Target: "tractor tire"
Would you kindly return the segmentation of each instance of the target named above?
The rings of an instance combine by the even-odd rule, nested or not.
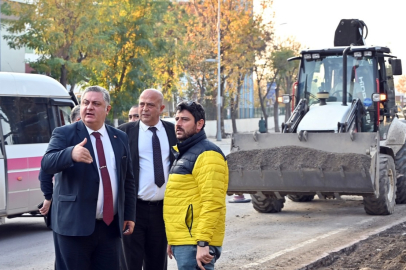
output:
[[[309,202],[313,200],[314,199],[314,195],[287,195],[287,197],[291,200],[295,202]]]
[[[406,202],[406,144],[404,144],[397,154],[395,158],[395,163],[397,175],[397,177],[398,175],[396,187],[397,185],[396,198],[396,204],[405,204]]]
[[[285,198],[281,199],[277,199],[277,197],[272,195],[265,195],[261,193],[257,193],[255,194],[251,194],[252,201],[253,207],[255,210],[261,213],[274,213],[281,212],[281,211],[284,206],[285,200]]]
[[[393,213],[396,199],[396,171],[394,161],[392,157],[388,155],[381,154],[379,164],[379,196],[377,197],[373,195],[371,196],[364,196],[363,198],[364,208],[367,214],[374,215],[389,215]]]

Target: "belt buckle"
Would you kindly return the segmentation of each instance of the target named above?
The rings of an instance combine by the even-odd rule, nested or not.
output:
[[[159,205],[161,201],[147,201],[148,205],[158,206]]]

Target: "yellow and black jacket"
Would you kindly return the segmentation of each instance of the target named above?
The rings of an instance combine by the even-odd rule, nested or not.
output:
[[[225,232],[225,224],[226,206],[225,201],[228,184],[228,168],[226,159],[220,148],[206,138],[204,130],[201,131],[174,147],[176,158],[170,171],[169,177],[165,193],[164,204],[164,218],[167,238],[170,245],[196,245],[197,241],[206,241],[213,246],[222,246]]]

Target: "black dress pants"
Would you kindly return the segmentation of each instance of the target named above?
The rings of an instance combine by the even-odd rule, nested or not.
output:
[[[101,220],[95,220],[95,230],[90,236],[66,236],[55,233],[53,233],[54,239],[56,262],[55,260],[55,270],[106,270],[119,269],[119,252],[121,241],[120,236],[117,230],[118,223],[116,215],[114,221],[108,226]]]
[[[153,202],[142,201],[138,199],[137,202],[135,227],[133,233],[128,236],[123,236],[124,249],[128,270],[167,270],[167,242],[163,217],[163,201]]]

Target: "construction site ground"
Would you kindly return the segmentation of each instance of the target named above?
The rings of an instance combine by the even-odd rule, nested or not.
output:
[[[371,236],[366,239],[335,252],[333,252],[325,257],[301,269],[335,270],[348,269],[359,270],[370,270],[374,269],[379,270],[402,270],[406,269],[406,223],[403,222],[379,233]]]
[[[403,251],[406,245],[404,233],[406,233],[406,205],[396,205],[394,214],[387,216],[371,216],[366,214],[363,207],[362,197],[356,196],[343,196],[343,200],[332,199],[322,200],[316,197],[312,202],[296,203],[287,199],[282,212],[273,214],[265,214],[256,212],[253,208],[251,203],[229,203],[233,196],[227,196],[226,232],[221,257],[216,264],[216,270],[250,269],[254,270],[339,269],[405,269],[404,255]],[[52,236],[52,232],[45,227],[43,219],[39,217],[31,218],[24,217],[5,220],[6,224],[0,226],[0,270],[36,270],[53,269],[55,257]],[[230,144],[230,139],[226,139],[217,143],[227,155]],[[176,262],[173,258],[168,264],[168,270],[177,270]]]
[[[365,213],[361,196],[343,196],[343,200],[319,200],[316,196],[314,201],[305,203],[296,203],[286,199],[285,206],[281,213],[271,214],[258,213],[252,207],[252,203],[236,204],[228,204],[227,223],[227,232],[223,248],[224,254],[217,264],[217,269],[298,269],[302,270],[317,269],[354,269],[367,270],[374,269],[391,270],[406,269],[406,205],[397,205],[394,214],[389,216],[370,216]],[[218,143],[227,155],[228,140]],[[244,196],[249,199],[249,194]]]

